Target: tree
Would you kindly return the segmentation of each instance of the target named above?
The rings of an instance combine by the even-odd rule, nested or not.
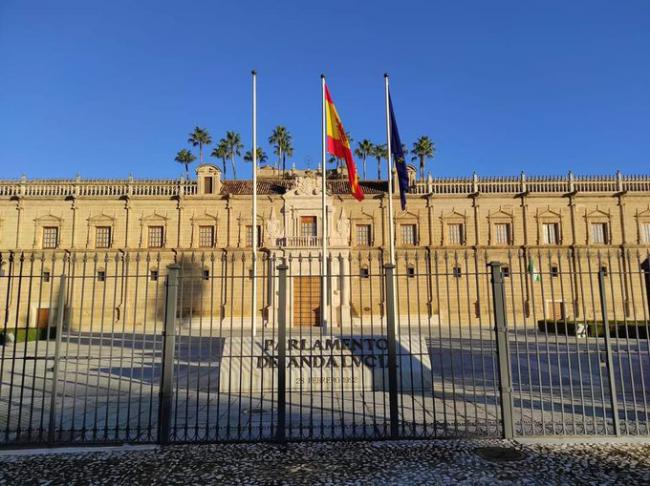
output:
[[[225,144],[226,150],[226,157],[230,159],[233,171],[233,178],[236,179],[237,177],[236,172],[235,157],[241,155],[241,149],[244,147],[241,141],[241,137],[237,132],[231,131],[227,131],[225,138],[220,141]]]
[[[185,167],[186,176],[189,177],[189,171],[188,167],[196,158],[189,150],[185,149],[181,149],[177,154],[175,158],[175,161],[184,165]]]
[[[381,179],[381,159],[387,159],[387,148],[385,144],[376,144],[378,145],[373,145],[372,154],[376,159],[377,161],[378,175],[378,179]]]
[[[420,160],[420,178],[424,179],[425,160],[428,158],[433,159],[435,155],[436,151],[435,143],[427,136],[420,136],[417,140],[413,145],[411,152],[413,155],[412,160]]]
[[[284,126],[276,126],[268,140],[273,145],[275,154],[278,155],[278,164],[277,168],[279,169],[280,163],[282,163],[282,170],[285,171],[286,167],[286,158],[287,156],[291,157],[293,155],[292,136]]]
[[[366,160],[368,157],[373,156],[373,149],[374,145],[369,139],[365,139],[359,142],[354,154],[362,160],[363,179],[366,179],[366,167]]]
[[[226,177],[227,171],[227,167],[226,162],[228,157],[228,153],[225,141],[224,139],[221,139],[217,146],[212,150],[211,156],[221,159],[222,163],[224,180]]]
[[[258,163],[263,163],[267,161],[268,157],[261,147],[257,147],[256,152],[256,158]],[[248,162],[252,163],[253,159],[252,151],[248,150],[244,155],[243,159]]]
[[[192,133],[189,134],[188,143],[195,147],[198,146],[199,148],[199,155],[200,163],[203,164],[203,147],[211,144],[212,142],[211,136],[209,135],[208,131],[197,126]]]

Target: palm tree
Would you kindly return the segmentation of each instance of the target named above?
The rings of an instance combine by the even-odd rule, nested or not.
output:
[[[241,150],[244,146],[241,141],[241,137],[237,132],[231,131],[227,131],[225,138],[221,140],[225,145],[227,154],[225,155],[230,159],[233,171],[233,178],[237,179],[236,172],[235,157],[241,155]]]
[[[269,143],[273,144],[275,154],[278,155],[278,170],[281,161],[283,173],[286,170],[286,158],[287,156],[291,157],[293,155],[292,136],[284,126],[276,126],[269,138]]]
[[[434,142],[427,136],[420,136],[417,140],[413,145],[411,152],[413,155],[412,160],[416,160],[419,159],[420,163],[420,178],[424,180],[425,158],[433,159],[435,155],[436,151],[436,147]]]
[[[198,146],[199,148],[199,155],[200,163],[203,164],[203,146],[211,145],[212,140],[210,135],[208,131],[197,126],[192,133],[189,134],[188,143],[195,147]]]
[[[381,160],[387,158],[387,148],[385,144],[377,144],[373,145],[372,154],[377,160],[378,175],[378,179],[381,179]]]
[[[217,146],[212,150],[211,156],[218,158],[222,160],[223,173],[224,179],[226,178],[227,168],[226,161],[228,157],[228,152],[225,141],[224,139],[221,139]]]
[[[189,150],[185,149],[181,149],[177,154],[175,158],[175,161],[184,165],[185,167],[186,176],[189,177],[189,171],[188,167],[196,158]]]
[[[366,159],[371,156],[373,156],[373,149],[374,145],[369,139],[365,139],[360,142],[355,150],[355,155],[360,158],[361,158],[362,162],[363,175],[363,179],[366,179]]]
[[[256,156],[257,162],[262,163],[266,162],[268,159],[268,157],[261,147],[257,147],[256,152]],[[248,162],[253,162],[253,157],[252,152],[253,151],[249,150],[244,154],[243,159]]]

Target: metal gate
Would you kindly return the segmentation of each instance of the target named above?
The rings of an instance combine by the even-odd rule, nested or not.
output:
[[[257,295],[253,303],[252,264],[248,255],[235,253],[41,253],[0,255],[0,297],[2,304],[0,411],[0,444],[308,440],[553,435],[649,434],[647,384],[650,357],[647,254],[511,251],[496,258],[486,252],[400,251],[395,266],[385,263],[381,251],[333,254],[322,277],[319,255],[262,255],[257,261]],[[320,279],[327,278],[326,314],[320,316]],[[303,315],[315,307],[316,317]]]

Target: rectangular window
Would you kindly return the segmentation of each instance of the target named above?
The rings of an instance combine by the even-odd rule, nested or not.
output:
[[[43,238],[42,247],[45,249],[53,249],[57,248],[58,244],[58,235],[59,227],[43,227]]]
[[[401,227],[401,241],[403,245],[407,245],[412,246],[416,245],[417,241],[416,226],[415,224],[402,224]]]
[[[204,182],[204,193],[207,194],[212,194],[213,190],[213,178],[211,177],[205,177]]]
[[[163,236],[164,230],[163,226],[149,226],[148,231],[148,248],[163,248]]]
[[[461,224],[454,223],[448,225],[448,243],[451,245],[459,245],[463,244],[464,239],[463,238],[463,225]]]
[[[206,248],[212,248],[214,245],[214,226],[199,226],[199,247]]]
[[[460,278],[462,275],[462,271],[460,267],[455,266],[454,268],[453,266],[453,276],[456,278]]]
[[[361,224],[356,226],[356,238],[357,246],[367,247],[371,245],[371,225],[367,224]]]
[[[643,223],[641,226],[641,242],[644,243],[650,243],[650,223]]]
[[[498,245],[509,245],[511,241],[510,236],[511,238],[510,223],[498,223],[494,225],[495,233],[495,243]]]
[[[543,223],[542,226],[543,239],[543,243],[547,245],[555,245],[559,244],[559,223]]]
[[[159,275],[159,274],[158,270],[150,270],[150,281],[158,281]]]
[[[98,271],[97,274],[97,280],[100,282],[105,282],[106,278],[106,274],[105,271]]]
[[[361,267],[360,270],[360,277],[363,278],[369,278],[369,269],[366,267]]]
[[[591,231],[592,243],[597,244],[608,244],[608,232],[607,223],[591,223]]]
[[[111,227],[107,226],[97,226],[95,234],[95,247],[99,249],[106,248],[110,248],[111,244]]]
[[[305,237],[317,237],[317,220],[315,216],[301,216],[300,236]]]
[[[249,224],[246,228],[246,247],[253,247],[253,226]],[[262,230],[261,225],[257,225],[257,247],[262,247]]]

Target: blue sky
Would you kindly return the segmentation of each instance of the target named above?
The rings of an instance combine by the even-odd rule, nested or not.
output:
[[[324,72],[343,122],[356,141],[365,138],[384,143],[383,72],[390,72],[393,98],[402,139],[410,145],[417,136],[427,134],[437,143],[438,153],[428,166],[433,175],[449,176],[518,174],[521,169],[531,174],[598,173],[647,173],[650,150],[650,1],[637,1],[390,1],[255,2],[94,0],[58,1],[2,0],[0,12],[0,178],[33,177],[127,177],[177,177],[183,168],[172,160],[195,125],[206,127],[217,141],[228,130],[237,130],[250,148],[250,69],[258,69],[259,138],[265,151],[272,151],[266,142],[273,125],[285,124],[294,136],[296,167],[316,166],[320,158],[320,73]],[[244,176],[251,171],[247,164],[240,171]]]

